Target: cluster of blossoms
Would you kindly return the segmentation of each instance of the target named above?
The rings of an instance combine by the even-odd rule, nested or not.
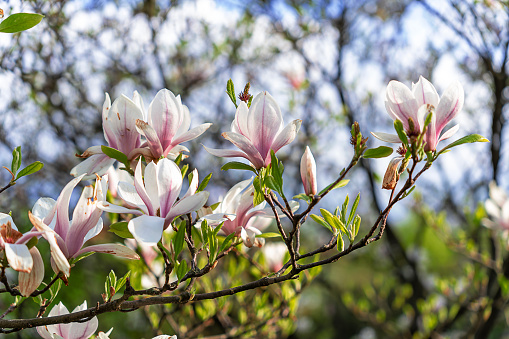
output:
[[[79,156],[85,160],[70,171],[75,178],[65,186],[56,201],[50,198],[42,198],[37,201],[29,215],[33,228],[25,234],[20,233],[10,215],[0,214],[0,246],[9,265],[19,273],[19,288],[22,296],[30,296],[45,278],[43,260],[32,239],[44,238],[50,244],[52,269],[66,282],[74,262],[87,253],[107,253],[129,259],[139,259],[138,254],[132,249],[121,244],[97,244],[85,246],[86,242],[99,234],[103,228],[102,212],[132,215],[128,220],[126,228],[143,249],[160,244],[164,231],[178,230],[177,217],[197,215],[193,224],[198,228],[202,222],[218,227],[225,236],[233,235],[240,238],[247,247],[264,246],[264,239],[258,236],[274,219],[292,215],[300,206],[296,201],[285,201],[286,213],[273,206],[265,209],[265,200],[256,206],[253,199],[256,190],[253,179],[245,180],[233,186],[221,201],[212,208],[206,205],[210,194],[199,185],[198,170],[193,170],[187,191],[182,196],[183,172],[176,161],[188,149],[180,144],[198,137],[210,127],[210,122],[191,129],[190,110],[170,90],[160,90],[146,110],[139,94],[135,92],[132,100],[123,95],[112,102],[107,94],[104,102],[102,116],[104,136],[109,146],[92,146]],[[243,157],[249,161],[253,171],[260,175],[272,165],[273,155],[294,140],[302,122],[295,120],[284,126],[281,110],[276,102],[266,91],[256,96],[249,105],[243,101],[239,104],[229,132],[225,132],[221,135],[240,150],[205,148],[210,154],[221,157]],[[392,119],[401,121],[409,138],[422,137],[424,152],[435,152],[437,143],[450,137],[458,130],[456,126],[441,134],[446,124],[456,115],[463,105],[463,89],[459,83],[452,84],[440,99],[432,83],[421,77],[411,90],[399,82],[390,81],[386,94],[386,108]],[[308,146],[300,161],[300,172],[306,201],[317,201],[322,197],[317,197],[316,163]],[[39,333],[45,338],[67,338],[70,332],[84,333],[73,338],[89,338],[97,328],[97,318],[87,323],[40,328]],[[288,246],[282,243],[272,243],[266,246],[266,261],[272,272],[283,268],[283,259],[288,252]],[[85,186],[70,221],[69,206],[72,191],[83,179],[95,178],[95,186]],[[403,156],[392,160],[383,185],[394,189],[397,182],[398,168]],[[119,181],[112,166],[119,159],[123,159],[123,179]],[[376,132],[375,137],[386,141],[401,143],[400,137]],[[50,312],[50,316],[69,313],[60,303]],[[506,217],[507,198],[500,215]],[[115,201],[107,200],[108,187]],[[424,121],[429,113],[433,113],[427,126]],[[108,334],[101,333],[98,338],[107,338]],[[85,303],[74,311],[87,308]],[[122,155],[112,158],[112,153]]]

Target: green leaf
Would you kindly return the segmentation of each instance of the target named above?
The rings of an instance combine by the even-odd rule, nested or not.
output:
[[[111,232],[123,238],[134,238],[130,231],[128,229],[128,222],[118,222],[109,226],[109,232]]]
[[[467,143],[484,142],[488,142],[490,141],[486,138],[478,134],[473,134],[466,136],[450,144],[441,150],[438,154],[442,153],[446,150],[459,145]]]
[[[22,177],[25,176],[32,174],[38,171],[43,168],[44,164],[41,162],[37,161],[29,165],[20,171],[17,176],[16,179],[17,180]]]
[[[347,224],[346,215],[347,211],[349,202],[349,197],[350,196],[346,195],[343,205],[342,205],[340,217],[341,220],[344,225],[349,225]]]
[[[267,175],[265,178],[265,185],[272,190],[276,192],[280,193],[280,188],[278,184],[276,183],[276,179],[272,176],[271,175]]]
[[[282,169],[280,166],[280,162],[279,161],[275,155],[275,153],[271,148],[270,152],[271,156],[271,173],[273,177],[278,188],[277,192],[281,193],[283,184],[283,180],[282,175],[283,174]]]
[[[339,252],[342,252],[344,249],[344,241],[341,234],[338,234],[337,241],[337,248]]]
[[[250,108],[252,100],[253,100],[253,95],[251,95],[249,99],[247,104],[248,108]]]
[[[304,193],[300,193],[302,194],[295,195],[292,199],[298,199],[306,201],[308,203],[310,203],[312,199],[310,199],[312,198]]]
[[[129,161],[127,155],[126,155],[118,150],[104,145],[102,145],[101,148],[102,152],[109,157],[118,161],[124,164],[128,167],[127,165]]]
[[[337,184],[332,187],[331,191],[335,189],[340,188],[346,186],[349,182],[350,181],[349,179],[345,179],[338,182]],[[320,195],[324,193],[332,184],[329,185],[320,191],[318,195]]]
[[[392,154],[393,150],[391,147],[383,146],[379,146],[379,147],[372,149],[367,149],[362,156],[362,157],[367,158],[383,158],[388,156]]]
[[[187,165],[184,165],[181,169],[182,178],[184,178],[189,168],[189,164],[185,164]]]
[[[320,210],[322,215],[327,223],[328,223],[337,230],[341,230],[341,232],[346,233],[346,229],[344,225],[339,218],[328,211],[322,208]]]
[[[219,252],[223,252],[230,244],[232,240],[235,236],[235,232],[234,232],[230,234],[223,240],[219,250]]]
[[[186,260],[182,260],[182,261],[178,266],[177,271],[176,269],[176,274],[179,281],[184,277],[188,270],[188,268]]]
[[[17,13],[11,15],[4,20],[0,24],[0,32],[5,33],[15,33],[30,29],[35,26],[41,21],[44,16],[40,14],[30,13]]]
[[[174,161],[177,165],[180,165],[181,160],[182,162],[183,153],[181,152]]]
[[[310,215],[313,220],[319,224],[323,226],[329,230],[331,231],[331,233],[335,234],[338,232],[334,230],[333,229],[322,217],[321,217],[317,215],[312,215],[314,214]]]
[[[182,251],[184,242],[186,225],[186,221],[182,221],[180,224],[179,228],[173,240],[174,242],[173,246],[174,244],[175,260],[176,260],[178,256],[181,252]]]
[[[238,169],[239,170],[248,170],[253,172],[256,174],[257,174],[256,169],[253,167],[247,164],[235,161],[231,162],[229,162],[222,166],[221,169],[222,170]]]
[[[207,186],[211,178],[212,174],[213,173],[209,173],[202,181],[197,189],[196,193],[197,192],[200,192],[204,190]]]
[[[262,203],[265,199],[265,197],[262,190],[260,186],[260,181],[259,177],[255,177],[253,181],[254,190],[253,201],[253,205],[256,206]]]
[[[21,152],[21,146],[19,146],[15,148],[12,153],[13,159],[12,158],[11,170],[14,175],[16,174],[16,173],[19,169],[21,165],[21,161],[22,157]]]
[[[357,208],[360,200],[360,194],[359,192],[355,200],[351,209],[347,224],[346,222],[346,225],[350,225],[353,219]]]
[[[352,226],[353,232],[353,238],[355,238],[356,237],[358,233],[360,228],[361,218],[359,215],[357,215],[354,220],[353,223],[353,228]]]
[[[115,285],[115,290],[118,291],[124,286],[127,280],[127,279],[130,275],[131,271],[128,271],[122,278],[118,280],[116,286]]]
[[[266,232],[268,233],[264,233],[256,235],[257,238],[274,238],[281,237],[281,234],[273,232]]]
[[[207,220],[203,220],[201,224],[201,229],[203,242],[204,244],[208,244],[209,238],[208,234],[209,232],[209,228]]]
[[[110,281],[110,285],[115,288],[117,282],[117,278],[116,275],[113,270],[110,270],[110,272],[108,276],[108,277]]]
[[[232,102],[235,106],[237,108],[238,106],[236,100],[236,96],[233,82],[230,78],[227,82],[226,92]]]
[[[408,145],[408,139],[406,134],[404,130],[404,127],[401,121],[399,120],[395,120],[394,123],[394,127],[397,133],[400,140],[406,145]]]

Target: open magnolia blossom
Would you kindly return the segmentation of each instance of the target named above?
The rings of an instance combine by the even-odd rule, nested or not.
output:
[[[42,258],[38,249],[34,246],[29,249],[26,244],[31,238],[40,236],[42,232],[28,232],[24,234],[18,231],[10,215],[0,213],[0,250],[3,250],[10,266],[15,270],[19,272],[18,280],[20,291],[23,296],[28,296],[35,291],[44,279],[44,266]]]
[[[491,182],[489,186],[489,194],[490,198],[486,200],[485,205],[486,211],[490,218],[483,218],[483,224],[487,227],[494,229],[499,229],[509,233],[509,199],[507,195],[501,188],[497,186],[495,182]]]
[[[425,144],[424,151],[434,151],[439,141],[447,139],[454,135],[458,131],[459,126],[455,125],[446,132],[441,134],[444,128],[457,114],[462,108],[464,101],[464,92],[461,84],[457,81],[450,85],[443,94],[442,97],[439,96],[434,86],[427,80],[421,76],[416,84],[412,84],[412,90],[402,83],[394,80],[389,83],[386,90],[386,96],[385,105],[388,113],[392,119],[401,121],[408,135],[416,135],[422,132],[427,114],[432,113],[432,118],[424,137]],[[398,136],[385,133],[372,133],[375,137],[386,142],[397,143],[401,142]],[[413,120],[414,130],[410,130],[409,117]]]
[[[98,322],[97,317],[94,317],[88,321],[78,323],[78,322],[66,324],[60,324],[37,327],[37,332],[42,338],[49,339],[88,339],[94,334],[98,327]],[[61,315],[69,314],[68,310],[61,302],[53,307],[48,315],[49,317]],[[87,309],[87,302],[85,301],[73,310],[73,313],[85,310]]]
[[[255,168],[267,167],[271,162],[270,150],[277,151],[294,140],[301,124],[301,120],[295,120],[283,128],[283,120],[280,108],[271,95],[267,92],[262,92],[254,98],[249,109],[245,102],[241,102],[237,109],[235,117],[231,125],[231,131],[222,133],[223,137],[234,144],[241,151],[235,150],[212,149],[204,146],[207,151],[213,155],[221,157],[243,157],[250,161]]]
[[[274,215],[271,208],[264,208],[265,202],[255,207],[254,208],[253,201],[254,188],[251,184],[252,178],[241,182],[233,186],[228,192],[221,203],[213,210],[211,214],[202,217],[212,225],[217,225],[224,221],[221,231],[226,235],[234,233],[242,239],[244,244],[248,247],[256,246],[261,248],[266,240],[262,238],[256,238],[256,236],[262,234],[261,230],[265,229],[272,221]],[[290,205],[293,211],[297,210],[299,206],[298,202],[294,201],[290,201]],[[282,212],[277,215],[284,217]],[[198,221],[197,226],[201,225]]]
[[[31,221],[37,230],[53,236],[57,239],[58,246],[65,257],[63,261],[59,254],[52,251],[52,264],[56,264],[55,271],[63,271],[68,277],[70,268],[67,259],[76,258],[84,253],[93,252],[107,253],[130,259],[139,259],[138,255],[132,250],[122,244],[100,244],[83,247],[84,243],[99,234],[103,227],[102,210],[98,208],[98,202],[105,200],[108,176],[101,178],[97,175],[95,187],[89,186],[85,187],[74,210],[72,221],[69,221],[69,204],[71,195],[74,188],[82,179],[84,174],[67,183],[56,201],[50,198],[40,198],[34,206],[33,211],[29,216]]]
[[[176,96],[167,89],[163,89],[158,92],[148,108],[147,122],[141,119],[136,120],[136,129],[148,140],[140,146],[143,148],[135,150],[149,160],[154,159],[156,160],[162,157],[167,157],[174,158],[183,151],[189,151],[186,147],[178,145],[196,138],[206,131],[212,124],[206,123],[189,130],[191,121],[188,107],[182,104],[180,95]],[[150,155],[146,152],[147,148],[150,152]]]
[[[141,145],[141,136],[136,130],[136,121],[139,119],[143,120],[144,118],[141,107],[141,98],[138,92],[134,92],[133,100],[131,100],[124,95],[122,95],[111,104],[110,96],[107,93],[103,106],[102,118],[104,135],[109,147],[116,149],[128,156],[129,160],[134,159],[130,153]],[[86,174],[85,179],[93,178],[94,174],[103,175],[115,161],[102,152],[101,146],[92,146],[85,151],[80,157],[87,159],[73,168],[70,174],[76,177]]]
[[[181,190],[183,181],[180,168],[171,160],[164,158],[157,163],[151,162],[146,166],[144,176],[142,172],[142,165],[141,160],[136,167],[134,179],[134,185],[124,182],[119,183],[117,191],[119,196],[129,207],[123,207],[104,202],[99,203],[99,208],[105,211],[113,213],[129,213],[139,216],[129,220],[128,229],[137,241],[150,245],[156,245],[161,238],[163,230],[167,228],[175,217],[198,210],[206,203],[209,193],[205,191],[196,193],[198,173],[194,171],[193,180],[185,196],[177,202]]]

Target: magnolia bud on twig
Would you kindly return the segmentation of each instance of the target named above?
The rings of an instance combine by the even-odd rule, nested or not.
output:
[[[301,159],[300,168],[301,176],[306,196],[307,195],[315,195],[317,192],[316,167],[316,163],[312,154],[308,146],[307,146],[305,151]]]

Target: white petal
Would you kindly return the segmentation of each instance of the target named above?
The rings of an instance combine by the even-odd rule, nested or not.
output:
[[[144,202],[140,197],[135,187],[129,183],[123,182],[119,182],[117,191],[120,198],[126,202],[128,206],[136,207],[142,210],[146,213],[148,213],[148,210]],[[118,211],[114,213],[119,213]]]
[[[10,223],[10,224],[12,228],[13,229],[17,231],[18,230],[11,216],[7,214],[3,213],[0,213],[0,225],[4,225],[5,224]]]
[[[103,227],[103,221],[100,217],[97,223],[93,228],[89,230],[84,238],[83,242],[82,242],[83,244],[90,239],[96,236],[102,231]]]
[[[164,218],[166,217],[172,208],[181,190],[183,180],[180,168],[171,160],[165,158],[160,160],[157,166],[157,187],[159,194],[158,200],[160,204],[160,216]]]
[[[412,85],[412,91],[417,101],[417,106],[421,106],[425,104],[430,104],[437,108],[439,101],[439,96],[434,86],[428,80],[421,76],[420,77],[418,83]]]
[[[54,207],[56,203],[55,199],[44,197],[42,197],[37,200],[32,209],[32,211],[33,215],[42,220],[47,216]]]
[[[26,245],[5,243],[5,251],[7,259],[11,267],[16,271],[30,273],[31,269],[32,271],[33,261],[32,256],[27,246]]]
[[[130,214],[141,215],[144,213],[138,210],[132,209],[131,209],[116,205],[111,204],[107,202],[98,202],[98,208],[99,208],[106,212],[119,214],[122,213]]]
[[[108,168],[112,166],[116,160],[110,158],[104,154],[97,154],[89,157],[77,165],[71,170],[70,174],[75,177],[77,177],[83,174],[87,174],[83,179],[87,180],[95,178],[95,174],[102,176],[107,172]]]
[[[18,280],[19,284],[20,291],[23,296],[28,296],[36,290],[42,282],[44,278],[44,264],[41,255],[36,247],[32,247],[29,251],[30,251],[33,261],[33,265],[32,269],[30,273],[20,272]]]
[[[206,202],[208,200],[209,192],[203,191],[198,193],[180,200],[173,207],[166,217],[166,222],[171,222],[175,217],[195,211],[202,207]]]
[[[110,243],[108,244],[103,244],[93,245],[85,247],[76,253],[76,257],[82,254],[91,252],[111,254],[122,258],[138,260],[139,258],[138,254],[131,249],[123,245],[114,243]]]
[[[402,143],[398,136],[396,135],[380,132],[375,133],[373,132],[370,133],[376,138],[383,141],[391,143]]]
[[[213,123],[207,123],[200,125],[184,133],[172,141],[172,145],[176,145],[196,138],[205,132],[212,124]],[[171,149],[169,150],[165,150],[165,153],[170,151]]]
[[[449,129],[449,130],[442,134],[442,135],[439,140],[439,141],[448,139],[449,138],[453,136],[459,129],[459,124],[457,124]]]
[[[145,215],[129,220],[128,227],[129,230],[136,240],[148,246],[153,246],[157,244],[162,236],[163,229],[164,223],[164,219],[159,217]]]
[[[98,327],[98,321],[97,317],[93,317],[93,318],[86,322],[82,323],[73,322],[69,329],[68,336],[64,339],[87,339],[94,334]]]
[[[284,146],[292,142],[295,138],[300,128],[302,121],[297,119],[293,121],[289,124],[282,130],[280,132],[275,139],[271,147],[275,153]],[[267,163],[267,159],[270,158],[270,152],[265,160]]]

